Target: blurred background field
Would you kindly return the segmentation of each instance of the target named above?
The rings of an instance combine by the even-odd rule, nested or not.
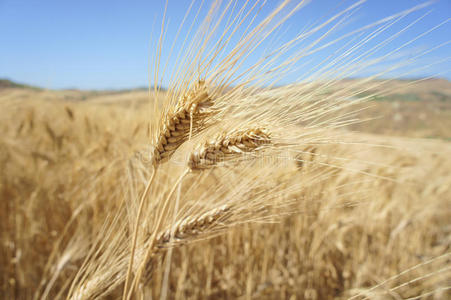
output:
[[[385,88],[374,88],[368,102],[359,104],[363,110],[358,114],[362,121],[342,130],[350,142],[302,150],[301,164],[292,162],[281,172],[274,173],[276,183],[314,180],[315,184],[295,196],[300,202],[299,213],[278,220],[273,224],[256,224],[236,227],[225,235],[175,249],[171,262],[170,297],[178,299],[220,298],[267,299],[346,299],[353,295],[360,295],[355,299],[446,299],[450,297],[451,187],[451,83],[443,79],[429,79],[417,82],[396,80],[389,83],[390,94],[377,95]],[[62,297],[88,249],[88,241],[70,239],[71,236],[91,236],[90,229],[98,227],[110,212],[115,211],[123,199],[130,160],[149,143],[148,134],[149,105],[153,105],[148,89],[108,91],[51,90],[21,85],[3,79],[0,83],[0,156],[0,221],[1,229],[0,264],[1,268],[0,291],[4,299],[30,299],[34,297]],[[164,268],[162,260],[152,281],[152,296],[159,297]],[[65,224],[77,214],[81,214],[68,229]],[[345,87],[353,80],[344,80],[341,84]],[[80,213],[80,206],[89,208]]]

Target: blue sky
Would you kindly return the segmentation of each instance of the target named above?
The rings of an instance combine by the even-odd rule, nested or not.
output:
[[[147,86],[149,79],[149,68],[152,50],[155,46],[155,32],[158,32],[165,4],[164,0],[139,1],[87,0],[68,1],[60,0],[0,0],[0,78],[7,78],[20,82],[47,88],[116,89]],[[406,9],[426,1],[406,0],[370,0],[349,18],[350,24],[347,30],[353,29]],[[291,38],[302,28],[333,13],[356,1],[319,0],[313,1],[288,22],[284,33]],[[403,26],[428,11],[430,13],[426,16],[400,39],[399,43],[409,40],[451,17],[451,0],[439,0],[399,24]],[[436,75],[451,79],[451,48],[448,44],[424,56],[417,64],[440,63],[410,75],[414,76],[429,76]],[[174,36],[177,28],[192,0],[169,0],[167,15],[169,22],[167,26],[167,36]],[[451,36],[451,21],[416,42],[414,46],[420,49],[427,49],[449,41]],[[263,15],[267,14],[279,1],[268,0],[268,5],[262,11]],[[294,73],[287,81],[295,80]]]

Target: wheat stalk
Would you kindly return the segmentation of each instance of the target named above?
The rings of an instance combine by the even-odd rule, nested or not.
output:
[[[127,273],[124,290],[124,298],[127,293],[128,285],[132,270],[137,240],[139,223],[140,221],[145,199],[153,182],[159,164],[169,159],[176,149],[191,137],[193,130],[200,131],[205,128],[206,118],[213,115],[212,108],[213,102],[208,94],[205,81],[199,80],[193,89],[183,96],[171,112],[167,113],[162,119],[160,127],[156,137],[152,160],[154,168],[151,176],[140,199],[133,235],[132,242],[130,262]]]

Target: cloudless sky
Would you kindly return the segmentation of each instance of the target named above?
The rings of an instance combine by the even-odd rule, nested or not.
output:
[[[151,40],[151,32],[158,31],[166,0],[133,0],[129,1],[99,0],[75,0],[71,1],[59,0],[0,0],[0,78],[6,78],[19,82],[49,88],[114,89],[148,86],[151,51],[156,45],[155,38]],[[356,28],[424,2],[415,0],[369,0],[353,16],[351,20]],[[287,34],[291,34],[300,28],[321,18],[341,2],[334,0],[314,0],[288,22]],[[433,3],[416,16],[432,11],[416,25],[416,30],[403,38],[408,40],[450,18],[451,14],[451,0],[440,0]],[[415,77],[437,75],[451,80],[450,45],[446,45],[428,54],[425,61],[443,61],[423,73],[414,73]],[[169,37],[177,31],[178,26],[192,0],[170,0],[166,16],[169,21],[167,29]],[[420,47],[428,48],[442,44],[451,40],[451,22],[448,22],[435,31],[414,43]],[[263,8],[263,14],[267,14],[279,1],[268,0],[268,8]],[[342,1],[341,9],[354,2]]]

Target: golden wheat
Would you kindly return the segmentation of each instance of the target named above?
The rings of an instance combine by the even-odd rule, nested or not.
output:
[[[230,212],[231,209],[229,205],[223,205],[219,207],[206,212],[199,216],[188,216],[185,218],[178,221],[169,228],[162,232],[157,236],[150,254],[147,258],[147,262],[145,264],[144,274],[141,280],[146,284],[151,278],[154,267],[154,257],[159,253],[175,245],[182,245],[193,241],[194,240],[199,240],[204,236],[212,235],[212,232],[217,232],[222,228],[227,227],[225,223]]]
[[[213,105],[213,100],[209,97],[206,86],[204,81],[198,81],[195,87],[182,97],[178,103],[161,119],[161,123],[159,131],[156,135],[154,155],[154,163],[167,161],[175,151],[183,142],[187,140],[192,133],[198,131],[206,126],[207,118],[212,116],[213,112],[211,108]]]
[[[194,151],[190,153],[188,161],[188,167],[192,170],[196,170],[209,168],[219,163],[225,162],[234,158],[239,155],[248,154],[259,150],[264,146],[268,146],[271,142],[270,135],[267,130],[260,128],[255,128],[251,129],[233,131],[220,134],[197,147]]]

